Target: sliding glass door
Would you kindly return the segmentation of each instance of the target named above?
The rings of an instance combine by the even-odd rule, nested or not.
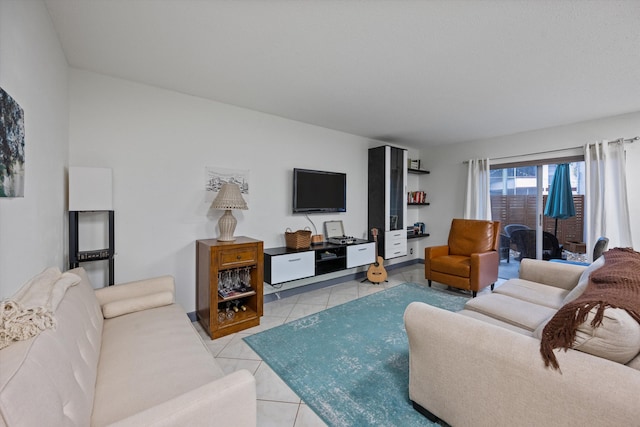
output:
[[[558,219],[544,215],[544,209],[547,202],[548,195],[558,164],[562,163],[561,159],[554,159],[553,164],[546,160],[536,163],[503,165],[493,166],[491,172],[491,194],[492,214],[493,220],[500,220],[502,224],[501,263],[508,263],[525,258],[547,259],[562,258],[564,249],[568,246],[573,250],[583,250],[584,248],[574,242],[583,242],[584,224],[583,208],[584,204],[584,161],[569,162],[569,171],[571,191],[576,215],[563,219]]]

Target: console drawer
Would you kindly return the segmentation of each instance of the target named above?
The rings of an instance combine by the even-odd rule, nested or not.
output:
[[[256,262],[257,258],[256,247],[249,247],[247,248],[242,248],[219,251],[219,260],[218,264],[220,269],[231,268],[241,266],[247,264],[252,264]]]
[[[351,268],[363,265],[371,264],[376,261],[375,246],[375,242],[368,243],[355,245],[347,246],[347,268]]]
[[[299,252],[274,256],[266,256],[265,264],[269,263],[267,273],[265,280],[267,283],[274,284],[315,276],[315,251],[306,251],[304,252]]]
[[[385,249],[384,247],[385,254],[384,258],[388,259],[407,255],[407,238],[405,230],[395,230],[393,231],[385,232]]]

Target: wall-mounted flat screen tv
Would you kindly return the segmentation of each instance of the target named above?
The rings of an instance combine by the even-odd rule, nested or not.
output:
[[[346,212],[346,173],[299,169],[297,168],[293,170],[293,213],[330,212]]]

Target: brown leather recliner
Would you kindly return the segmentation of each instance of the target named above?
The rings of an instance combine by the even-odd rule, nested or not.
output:
[[[473,297],[482,289],[490,285],[492,290],[498,277],[500,229],[500,221],[453,219],[448,240],[448,245],[429,247],[425,247],[425,277],[431,287],[432,280],[453,287],[466,290],[471,290]]]

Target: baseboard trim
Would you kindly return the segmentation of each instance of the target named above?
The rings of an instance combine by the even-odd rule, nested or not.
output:
[[[289,297],[324,288],[349,281],[362,279],[366,277],[366,271],[362,271],[326,280],[315,282],[302,286],[272,293],[264,295],[264,303],[266,303]],[[385,266],[385,270],[389,271],[411,265],[420,263],[424,264],[424,259],[419,259],[419,258],[391,265]]]

